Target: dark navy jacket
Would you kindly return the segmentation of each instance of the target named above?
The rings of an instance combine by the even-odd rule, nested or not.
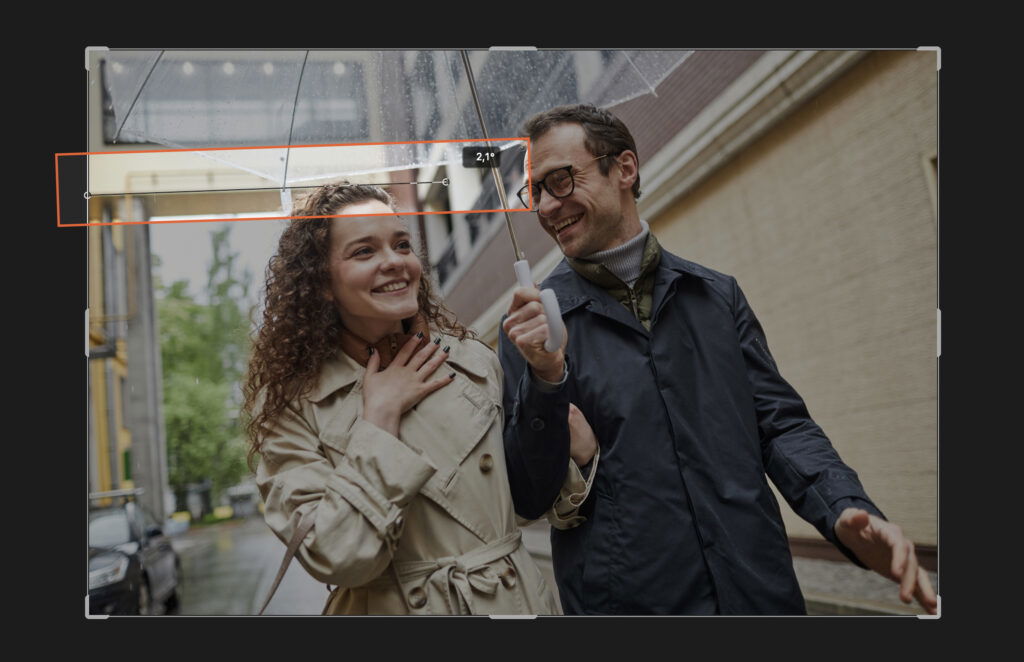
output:
[[[552,394],[538,391],[521,356],[502,332],[499,353],[505,373],[506,457],[516,513],[533,520],[554,504],[568,467],[567,405],[571,401],[581,409],[597,435],[602,451],[592,490],[580,511],[587,521],[570,530],[551,530],[553,562],[563,607],[567,614],[794,614],[805,613],[778,504],[767,482],[766,474],[794,509],[855,562],[833,533],[833,525],[844,507],[860,507],[882,516],[864,492],[855,472],[843,463],[797,393],[779,374],[761,327],[734,279],[663,251],[654,283],[651,332],[603,289],[576,274],[564,260],[541,285],[555,289],[569,334],[567,383]]]

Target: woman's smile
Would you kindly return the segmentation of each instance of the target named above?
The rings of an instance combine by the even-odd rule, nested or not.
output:
[[[380,287],[376,288],[372,291],[377,294],[400,294],[405,292],[408,288],[409,284],[407,280],[402,280],[400,281],[394,281]]]

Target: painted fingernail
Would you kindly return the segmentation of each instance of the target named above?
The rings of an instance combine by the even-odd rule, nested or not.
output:
[[[421,332],[417,332],[416,336],[418,339],[422,339],[423,337],[423,333]]]
[[[368,349],[368,353],[369,355],[373,355],[375,351],[375,348],[371,346],[370,346],[366,349]]]
[[[448,353],[449,353],[450,349],[450,346],[445,346],[442,350],[443,352]]]
[[[454,378],[456,373],[455,372],[451,372],[449,375],[449,378],[453,379]]]
[[[435,339],[434,342],[437,345],[439,345],[441,341],[441,338],[439,337]]]

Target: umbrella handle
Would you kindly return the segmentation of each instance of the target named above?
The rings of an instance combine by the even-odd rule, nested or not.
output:
[[[543,346],[547,352],[553,352],[560,348],[565,336],[565,329],[556,295],[552,289],[548,288],[540,291],[541,301],[548,323],[549,335]],[[518,284],[522,287],[534,287],[529,263],[525,260],[519,260],[513,264]]]

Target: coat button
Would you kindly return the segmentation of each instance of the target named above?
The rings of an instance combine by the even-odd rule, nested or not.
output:
[[[540,431],[544,429],[545,425],[544,421],[539,418],[535,418],[531,420],[530,425],[531,429],[535,431]]]
[[[480,470],[484,473],[490,472],[493,467],[493,458],[489,453],[485,453],[480,457],[479,464]]]
[[[427,601],[426,595],[422,588],[416,587],[410,591],[409,596],[410,603],[413,608],[418,609],[426,605]]]
[[[514,587],[516,583],[516,573],[513,567],[510,566],[500,575],[502,583],[506,588],[510,589]]]

